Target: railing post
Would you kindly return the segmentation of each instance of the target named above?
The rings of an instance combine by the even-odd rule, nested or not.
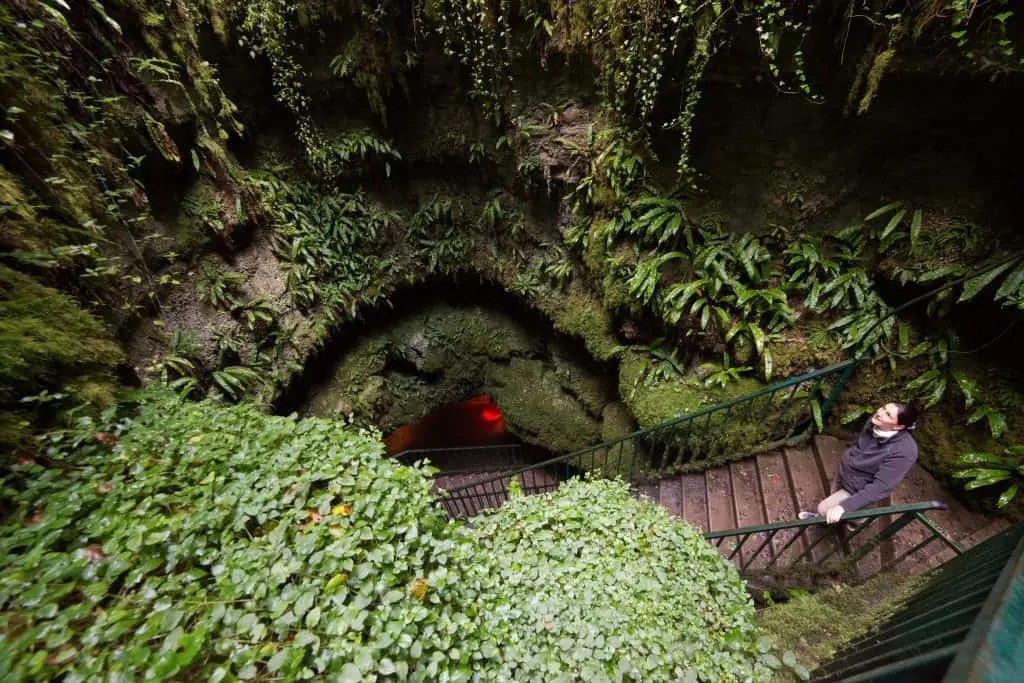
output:
[[[841,391],[863,359],[862,357],[857,357],[846,367],[839,377],[826,398],[821,405],[822,418],[829,413],[833,404]]]

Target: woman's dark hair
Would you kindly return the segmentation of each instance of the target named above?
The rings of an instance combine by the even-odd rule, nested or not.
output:
[[[911,404],[907,404],[897,403],[897,424],[904,426],[905,429],[910,430],[916,428],[919,415],[917,408]]]

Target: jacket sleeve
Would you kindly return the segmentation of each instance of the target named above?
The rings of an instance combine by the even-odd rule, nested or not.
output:
[[[851,512],[871,503],[886,497],[902,480],[916,461],[917,457],[917,446],[911,441],[908,446],[886,457],[875,476],[866,486],[843,501],[841,505],[846,512]]]

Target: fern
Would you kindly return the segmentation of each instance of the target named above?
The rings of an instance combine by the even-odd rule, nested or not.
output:
[[[660,268],[670,260],[687,258],[685,253],[674,251],[644,259],[640,259],[637,263],[633,274],[626,282],[629,293],[646,305],[653,299],[659,286],[660,276]]]
[[[681,231],[687,247],[692,250],[695,242],[695,228],[687,219],[682,202],[676,199],[657,197],[643,197],[633,202],[622,214],[623,230],[628,234],[653,241],[660,245],[668,243],[675,243]]]
[[[245,277],[239,273],[230,271],[217,272],[206,263],[202,263],[202,276],[199,282],[199,290],[202,298],[211,305],[228,309],[235,307],[238,303],[238,288],[245,283]]]
[[[251,368],[246,366],[229,366],[213,372],[211,378],[212,384],[222,396],[231,401],[237,401],[259,378],[259,374]]]

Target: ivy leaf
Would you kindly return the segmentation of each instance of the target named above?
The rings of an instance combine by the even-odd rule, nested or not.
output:
[[[276,654],[267,662],[267,670],[271,673],[277,673],[288,659],[289,653],[288,648],[282,648],[276,652]]]

